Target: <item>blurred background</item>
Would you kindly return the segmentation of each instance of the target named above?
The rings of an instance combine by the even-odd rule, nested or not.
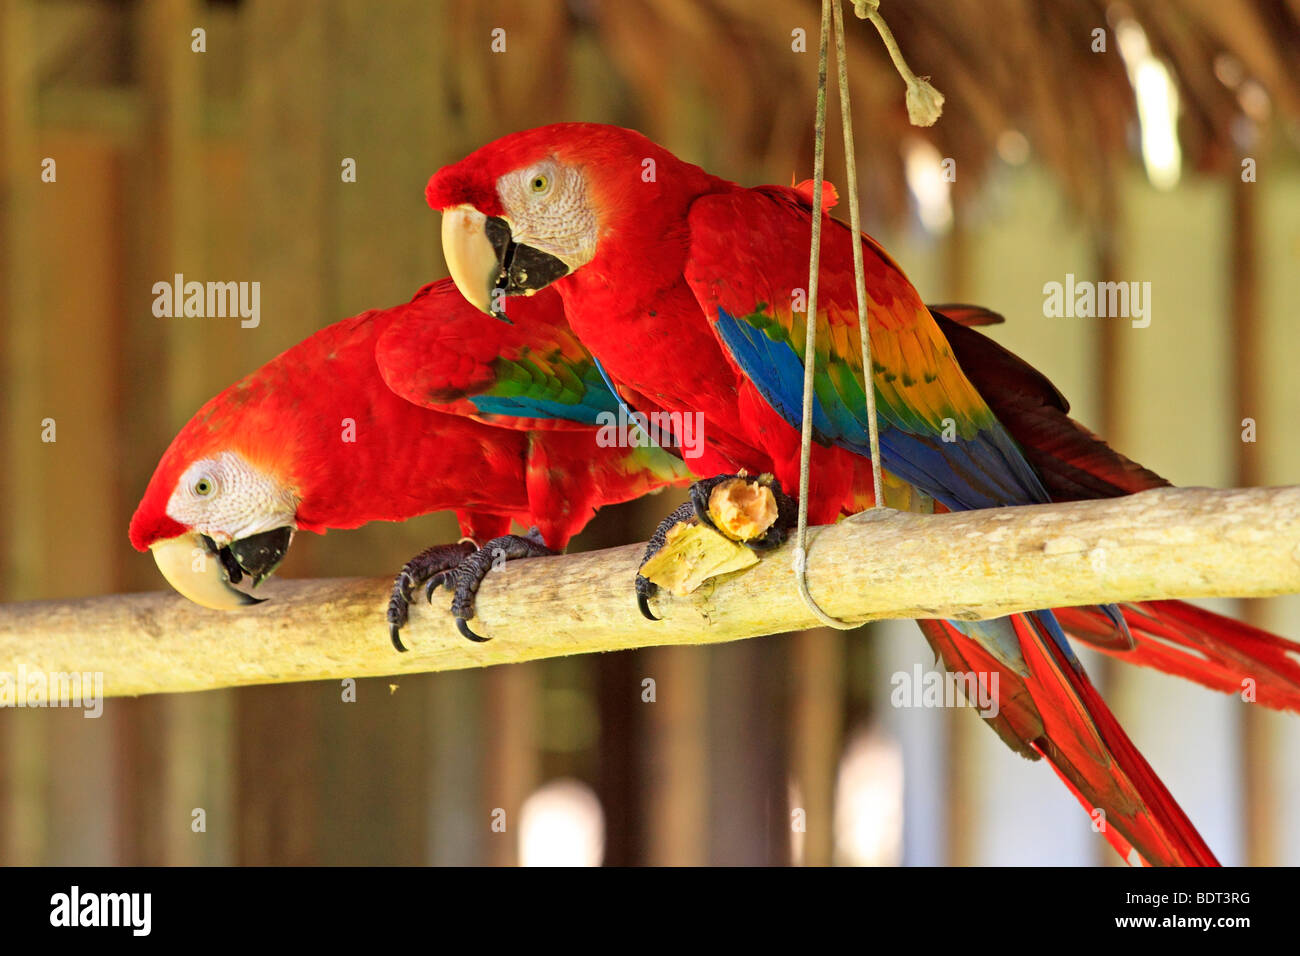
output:
[[[0,0],[0,295],[0,599],[11,601],[161,589],[154,563],[128,546],[126,523],[166,443],[206,398],[321,326],[368,308],[397,304],[446,271],[422,187],[435,168],[511,130],[572,118],[632,125],[686,158],[747,185],[810,178],[819,4],[812,0],[381,0]],[[714,647],[632,651],[467,672],[359,682],[355,704],[331,681],[110,701],[98,721],[72,710],[0,711],[0,862],[8,864],[415,864],[568,862],[622,864],[1116,864],[1117,859],[1048,767],[1014,757],[970,710],[891,708],[891,675],[934,663],[914,624],[894,621],[845,634],[814,630]],[[1297,301],[1300,297],[1300,2],[1296,0],[885,0],[883,10],[913,67],[947,95],[945,116],[927,131],[907,125],[901,82],[869,24],[846,17],[865,221],[930,301],[976,301],[1008,316],[991,334],[1047,373],[1071,400],[1077,418],[1174,483],[1220,486],[1300,483]],[[1124,725],[1224,863],[1300,864],[1300,716],[1271,713],[1193,685],[1089,657],[1086,662]],[[426,545],[457,536],[449,514],[299,539],[281,575],[385,575]],[[1066,278],[1151,282],[1151,325],[1138,330],[1125,320],[1045,317],[1043,285]],[[261,282],[261,321],[155,318],[152,285],[173,277]],[[573,546],[582,550],[644,539],[675,500],[663,496],[603,512]],[[1300,599],[1214,605],[1293,638],[1300,636]],[[842,146],[832,93],[827,178],[843,184]],[[41,441],[45,418],[57,421],[57,442]],[[1244,418],[1255,420],[1257,442],[1242,442]],[[206,833],[190,830],[197,807],[206,810]],[[506,811],[506,833],[492,832],[494,809]]]

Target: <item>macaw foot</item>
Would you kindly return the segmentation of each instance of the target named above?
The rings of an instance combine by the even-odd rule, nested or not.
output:
[[[409,621],[409,606],[412,596],[412,591],[433,578],[458,566],[475,553],[476,547],[473,541],[466,539],[458,543],[432,546],[411,559],[401,570],[394,581],[393,590],[387,612],[391,640],[396,650],[404,653],[407,649],[400,640],[400,630]]]
[[[559,553],[546,546],[538,528],[534,527],[524,536],[509,534],[493,539],[452,568],[439,572],[429,579],[425,594],[431,602],[433,591],[445,583],[453,593],[452,610],[459,632],[473,642],[484,642],[490,639],[478,635],[469,628],[467,621],[474,617],[476,594],[488,572],[500,568],[509,560],[547,556]]]
[[[750,476],[742,473],[721,475],[695,482],[689,490],[690,499],[662,521],[649,541],[641,563],[641,567],[664,546],[669,530],[679,523],[694,518],[703,524],[719,530],[710,513],[710,496],[719,484],[738,478],[765,485],[772,491],[777,507],[777,518],[762,534],[741,542],[759,553],[781,546],[797,523],[797,501],[783,492],[779,481],[770,475]],[[658,586],[638,572],[635,584],[638,606],[643,616],[650,620],[660,620],[650,611],[649,600],[658,590]]]

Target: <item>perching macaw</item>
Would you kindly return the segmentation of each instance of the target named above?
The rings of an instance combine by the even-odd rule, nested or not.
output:
[[[411,561],[397,578],[388,619],[397,649],[412,588],[424,583],[453,585],[458,623],[467,637],[474,592],[497,553],[507,558],[559,552],[603,505],[624,501],[692,477],[680,459],[657,447],[600,447],[589,425],[618,405],[563,322],[558,296],[548,293],[523,304],[519,326],[486,325],[447,279],[422,288],[410,303],[345,319],[317,332],[207,402],[168,446],[130,523],[130,540],[138,550],[151,550],[161,572],[177,591],[199,604],[224,610],[258,601],[235,586],[246,575],[256,587],[284,558],[294,532],[353,528],[374,520],[396,521],[439,510],[456,510],[462,533],[483,548],[462,544],[433,547]],[[528,415],[532,402],[545,413],[536,428],[496,427],[455,412]],[[508,535],[511,521],[537,529],[531,537]],[[570,423],[552,420],[549,404],[559,400]]]
[[[228,446],[241,448],[258,442],[258,427],[307,390],[313,394],[308,421],[333,440],[320,400],[327,397],[337,404],[338,438],[362,474],[373,474],[388,447],[383,441],[345,441],[349,417],[356,428],[358,404],[378,423],[388,418],[390,406],[408,417],[419,472],[434,482],[428,490],[413,486],[390,498],[350,497],[377,486],[315,482],[297,509],[323,527],[349,527],[380,518],[394,520],[429,510],[458,509],[463,534],[486,545],[477,552],[456,544],[427,550],[398,575],[389,615],[394,634],[404,623],[411,588],[447,569],[459,625],[473,617],[474,594],[491,555],[537,553],[533,541],[507,536],[509,518],[539,526],[543,540],[558,551],[598,506],[689,480],[686,464],[655,449],[602,447],[592,432],[617,405],[585,349],[575,339],[552,292],[516,308],[518,324],[484,323],[445,280],[423,288],[409,304],[344,320],[313,335],[205,406],[223,422]],[[1113,488],[1106,478],[1087,478],[1088,472],[1142,473],[1147,484],[1161,480],[1132,466],[1115,468],[1100,445],[1066,417],[1064,402],[1046,380],[977,332],[965,332],[958,355],[990,399],[1046,475],[1071,475],[1067,496],[1084,482],[1094,496]],[[1218,631],[1230,622],[1245,634],[1234,646],[1202,640],[1180,653],[1172,643],[1179,636],[1145,604],[1126,609],[1140,646],[1119,655],[1228,691],[1239,689],[1242,674],[1258,675],[1259,702],[1300,710],[1300,668],[1288,661],[1284,642],[1179,602],[1166,602],[1178,611],[1182,633],[1201,634],[1181,622],[1204,614]],[[287,543],[285,528],[271,530],[266,538],[205,524],[227,545],[183,535],[178,545],[156,536],[176,531],[159,516],[160,491],[150,490],[132,523],[132,539],[141,547],[150,547],[180,591],[204,604],[222,607],[252,602],[253,597],[229,586],[229,577],[265,578]],[[150,489],[174,486],[176,469],[198,460],[197,425],[191,422],[163,458]],[[1107,649],[1107,632],[1080,609],[1072,609],[1081,638]],[[238,426],[233,402],[252,386],[257,413]],[[460,414],[534,434],[516,437],[457,421]],[[966,322],[1001,321],[999,316],[969,307],[944,307]],[[484,495],[494,497],[492,513],[465,510]],[[427,414],[392,401],[389,391],[431,411]],[[316,383],[329,376],[333,389],[317,395]],[[357,360],[362,374],[338,374]],[[520,492],[518,466],[522,454],[525,489]],[[478,481],[481,468],[491,468],[491,482]],[[209,574],[194,570],[196,550]],[[372,351],[379,377],[365,360]],[[568,428],[573,434],[540,434]],[[461,467],[447,467],[448,453]],[[1158,639],[1143,639],[1152,627]]]
[[[741,187],[686,163],[634,131],[592,124],[561,124],[510,135],[435,173],[427,188],[429,204],[443,213],[443,244],[452,276],[467,299],[485,311],[514,318],[515,298],[552,285],[560,292],[569,324],[599,360],[624,399],[639,410],[703,415],[706,452],[698,471],[773,473],[786,488],[797,488],[804,338],[812,202],[806,193],[780,186]],[[1107,838],[1131,861],[1171,864],[1215,864],[1215,857],[1098,696],[1050,610],[989,621],[928,623],[922,626],[950,667],[999,672],[1016,694],[992,725],[1018,753],[1045,755],[1087,809],[1105,809]],[[863,236],[882,465],[892,478],[951,510],[1047,502],[1044,483],[956,361],[952,347],[900,269],[872,239]],[[844,224],[825,216],[822,236],[812,474],[807,494],[810,521],[825,523],[861,506],[868,436],[852,264],[852,233]],[[1130,647],[1132,641],[1118,608],[1102,608],[1113,644]]]

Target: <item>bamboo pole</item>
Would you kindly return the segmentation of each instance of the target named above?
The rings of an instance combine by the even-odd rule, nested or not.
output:
[[[641,544],[596,552],[513,563],[493,573],[480,592],[476,628],[495,639],[478,646],[458,637],[440,598],[434,608],[417,607],[404,638],[413,651],[400,656],[389,647],[383,615],[391,583],[386,579],[332,579],[270,582],[263,588],[270,601],[244,612],[209,612],[170,594],[154,593],[0,605],[0,672],[102,672],[107,696],[186,691],[229,686],[446,670],[632,647],[719,642],[812,627],[816,622],[794,592],[788,545],[730,580],[710,582],[686,598],[657,598],[658,623],[638,616],[630,582]],[[1259,597],[1300,592],[1300,487],[1223,490],[1167,487],[1117,499],[925,516],[882,509],[817,531],[808,558],[812,591],[826,611],[847,620],[929,617],[980,619],[1036,608],[1122,601],[1223,596]]]

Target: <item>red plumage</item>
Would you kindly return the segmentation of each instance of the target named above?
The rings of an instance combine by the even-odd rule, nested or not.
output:
[[[297,528],[314,532],[355,527],[374,520],[398,521],[433,511],[455,509],[464,533],[481,542],[506,532],[511,521],[539,527],[548,546],[561,550],[603,505],[631,499],[670,482],[666,477],[631,460],[636,450],[598,447],[591,431],[527,431],[493,426],[416,403],[427,388],[427,404],[436,404],[441,393],[426,369],[382,366],[375,353],[380,342],[422,338],[431,327],[449,341],[459,326],[465,347],[457,358],[450,349],[429,358],[473,370],[481,358],[468,347],[490,321],[466,303],[448,280],[424,288],[409,304],[366,312],[320,330],[207,402],[175,438],[161,459],[131,523],[130,538],[137,550],[186,530],[165,512],[178,480],[192,462],[223,451],[234,451],[290,489],[298,501]],[[522,328],[549,327],[559,313],[558,297],[548,291],[521,306]],[[356,441],[342,439],[350,420]],[[388,382],[402,386],[407,397],[397,394]]]
[[[964,371],[1037,469],[1054,501],[1083,500],[1118,496],[1169,485],[1168,481],[1117,452],[1069,416],[1069,403],[1044,375],[1006,349],[972,329],[959,327],[951,318],[961,316],[966,324],[988,324],[993,313],[966,306],[932,308]],[[1182,601],[1151,601],[1121,607],[1134,644],[1116,641],[1114,622],[1095,607],[1055,608],[1058,620],[1071,635],[1119,659],[1189,679],[1219,691],[1236,694],[1253,689],[1256,702],[1275,708],[1300,712],[1300,644]]]
[[[998,713],[984,719],[1012,749],[1026,757],[1043,756],[1094,821],[1095,827],[1127,862],[1148,865],[1217,865],[1216,859],[1177,803],[1133,744],[1084,673],[1068,662],[1052,640],[1033,640],[1021,635],[1030,678],[1003,666],[982,647],[944,620],[922,620],[917,623],[946,669],[956,673],[998,674]],[[1013,618],[1017,630],[1035,626],[1032,616],[1020,615]]]

